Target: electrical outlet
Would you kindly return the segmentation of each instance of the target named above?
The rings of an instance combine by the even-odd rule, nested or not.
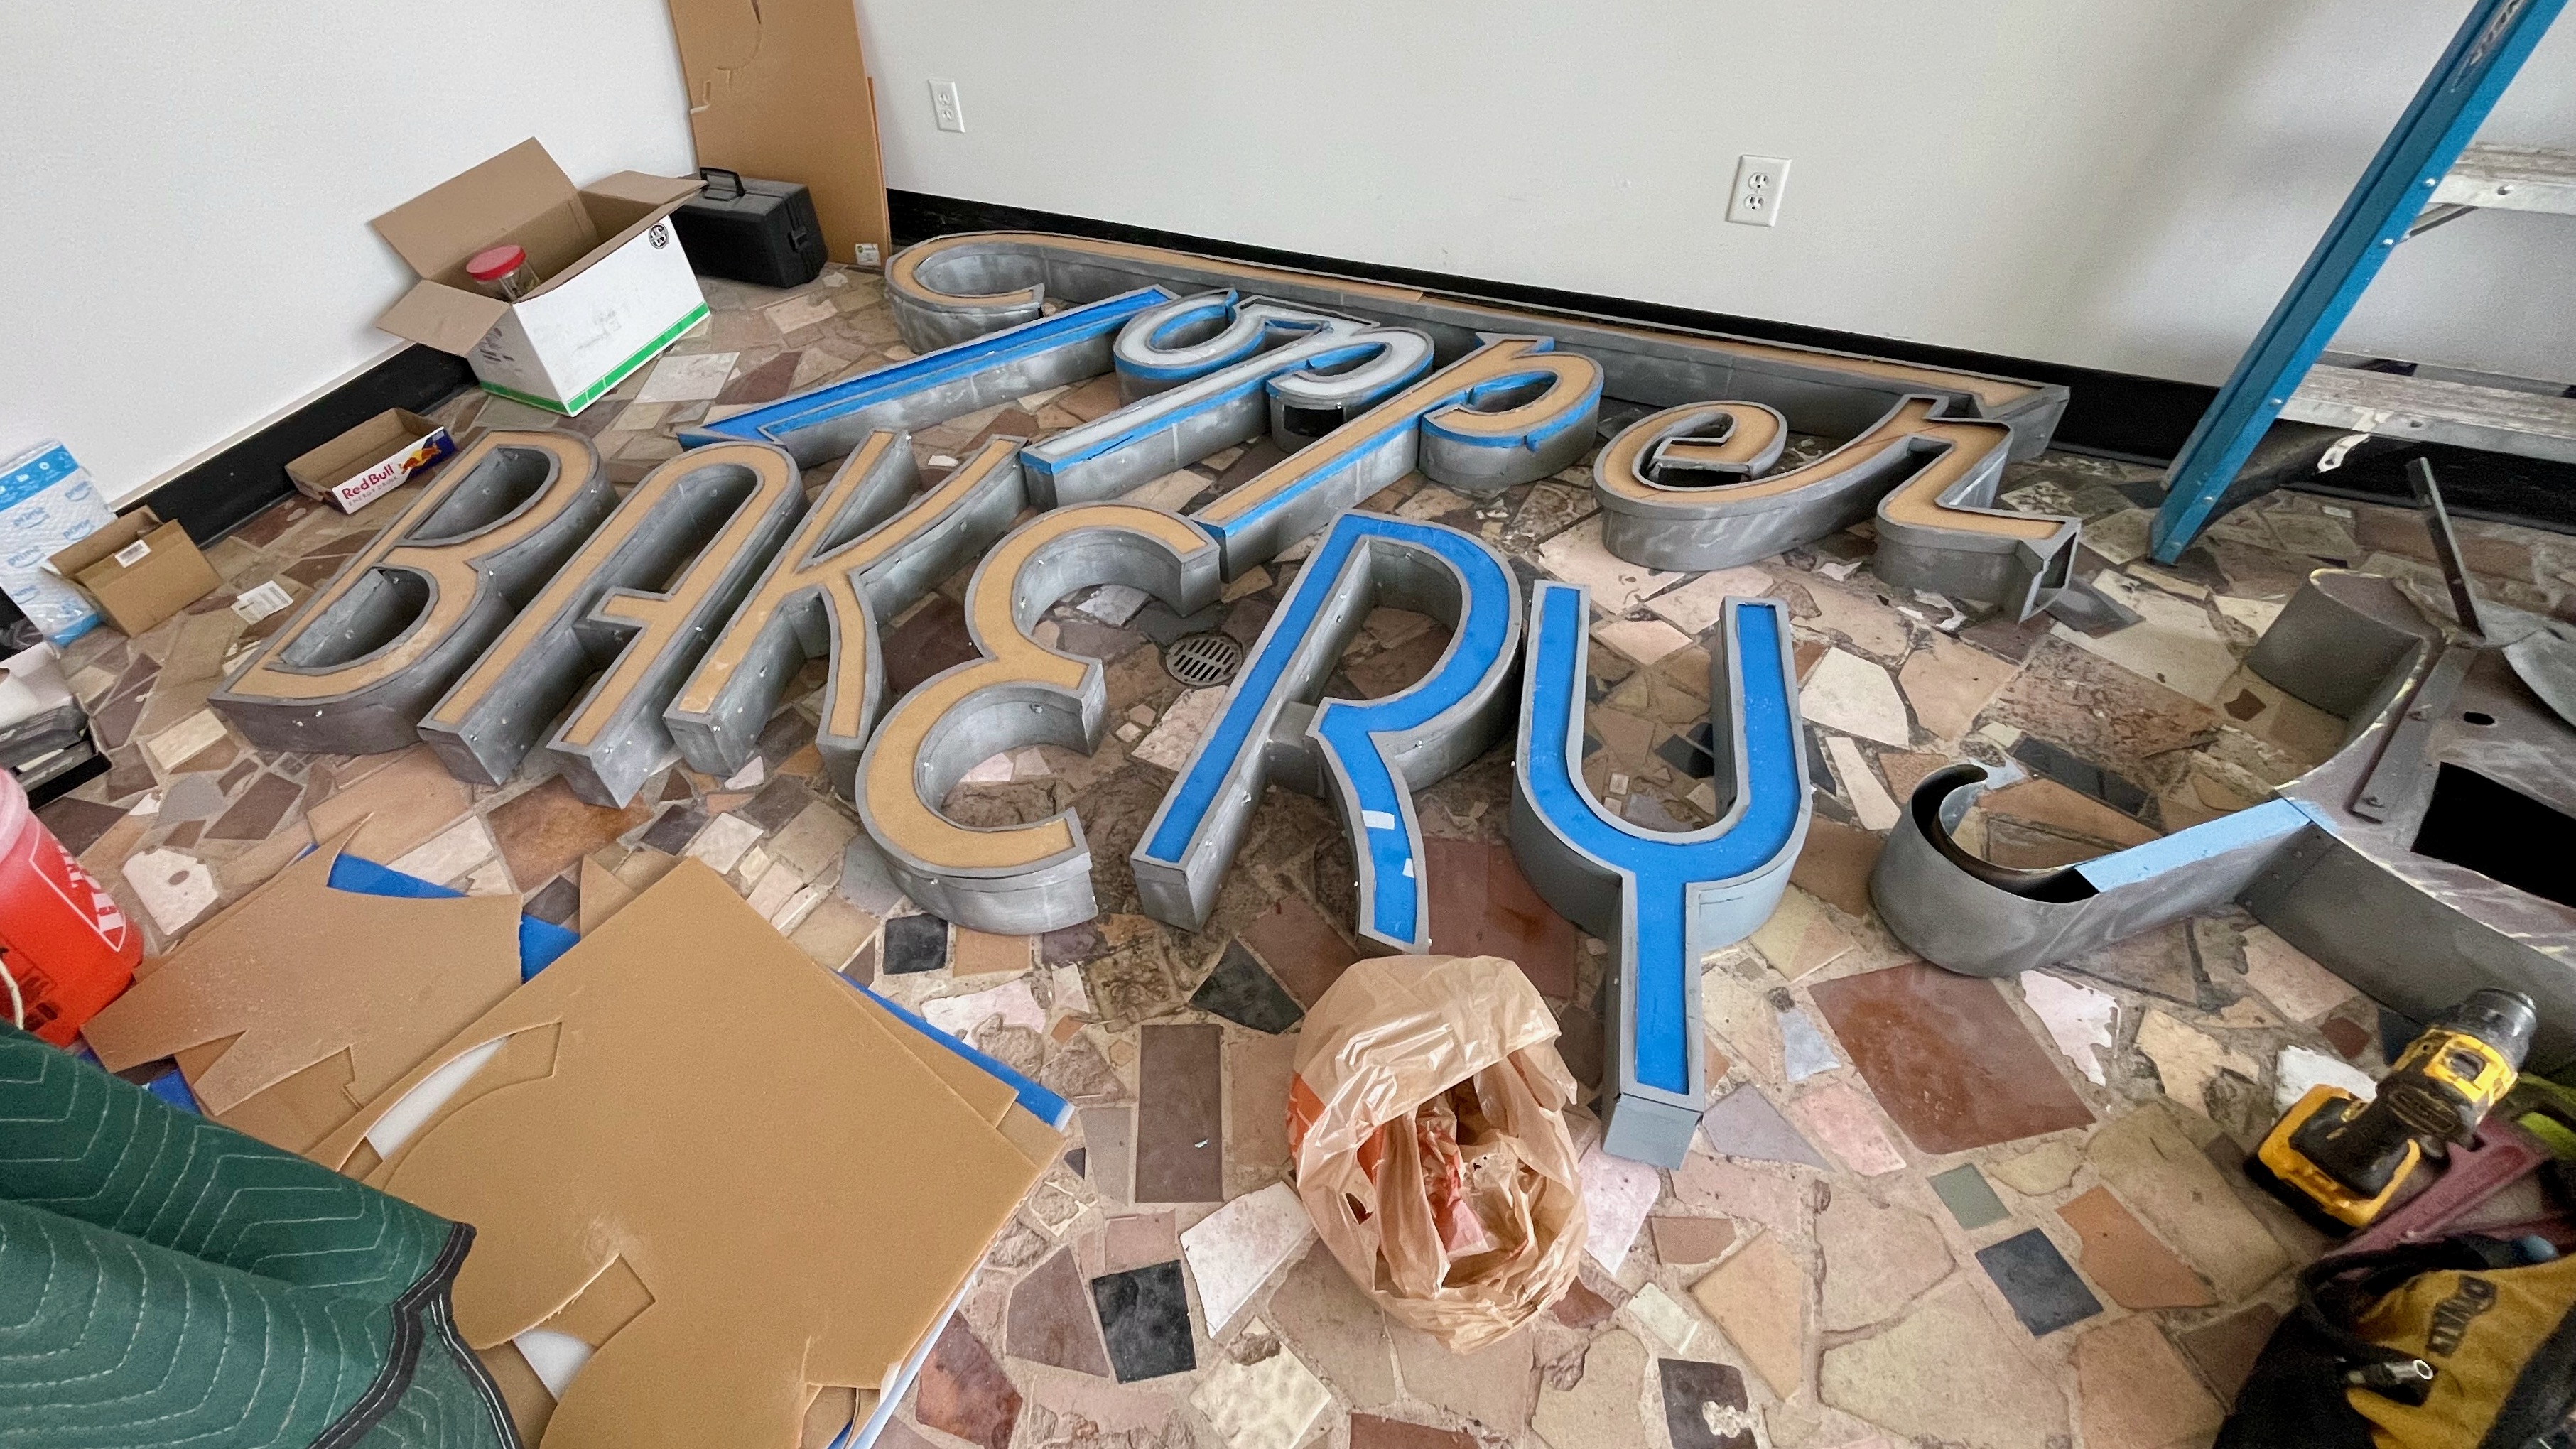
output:
[[[934,79],[929,82],[937,125],[940,130],[961,133],[966,131],[958,85],[955,81]]]
[[[1775,224],[1782,201],[1791,162],[1783,158],[1742,155],[1739,159],[1726,218],[1729,222],[1768,227]]]

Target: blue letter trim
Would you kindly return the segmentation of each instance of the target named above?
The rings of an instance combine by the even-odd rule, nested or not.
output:
[[[1514,852],[1534,886],[1561,912],[1617,945],[1617,1007],[1609,1023],[1619,1074],[1606,1149],[1669,1167],[1680,1163],[1706,1094],[1698,1022],[1701,955],[1751,934],[1776,905],[1804,835],[1810,811],[1785,608],[1768,600],[1728,599],[1711,679],[1721,782],[1732,774],[1733,804],[1720,822],[1689,835],[1648,832],[1606,813],[1583,784],[1580,771],[1589,592],[1577,586],[1542,581],[1533,604],[1512,826]]]
[[[1338,517],[1259,639],[1216,720],[1179,776],[1131,858],[1149,913],[1176,924],[1201,925],[1259,794],[1275,765],[1318,794],[1328,779],[1355,844],[1361,940],[1376,951],[1427,951],[1429,920],[1421,838],[1411,795],[1483,754],[1506,730],[1521,621],[1519,592],[1505,562],[1477,538],[1440,525],[1352,511]],[[1398,695],[1371,701],[1325,699],[1302,731],[1278,727],[1282,711],[1314,696],[1369,607],[1391,597],[1452,619],[1452,643],[1431,672]],[[1302,745],[1306,759],[1275,758]]]
[[[718,420],[683,429],[678,436],[684,449],[733,439],[777,444],[807,467],[845,452],[873,430],[923,427],[1031,392],[1110,372],[1110,350],[1117,332],[1135,315],[1174,299],[1169,291],[1154,286],[1089,303],[806,391]]]

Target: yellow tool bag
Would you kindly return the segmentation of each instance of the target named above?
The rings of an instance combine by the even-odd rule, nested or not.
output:
[[[2576,1409],[2576,1257],[2530,1262],[2546,1245],[2463,1234],[2432,1243],[2322,1260],[2302,1273],[2299,1306],[2275,1331],[2242,1389],[2215,1449],[2296,1445],[2327,1449],[2532,1449],[2566,1444],[2571,1409]]]

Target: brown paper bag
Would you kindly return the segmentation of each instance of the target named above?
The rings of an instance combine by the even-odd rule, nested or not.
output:
[[[1501,1338],[1557,1300],[1576,1278],[1587,1229],[1576,1155],[1564,1115],[1577,1091],[1553,1044],[1559,1030],[1549,1010],[1516,965],[1500,958],[1421,957],[1368,958],[1350,967],[1305,1017],[1288,1102],[1288,1127],[1299,1193],[1324,1242],[1354,1280],[1393,1317],[1434,1336],[1455,1352],[1470,1352]]]

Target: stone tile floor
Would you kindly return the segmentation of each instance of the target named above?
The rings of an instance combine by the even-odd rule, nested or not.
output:
[[[361,853],[576,923],[591,869],[637,884],[668,854],[705,858],[820,963],[858,975],[1054,1086],[1080,1105],[1073,1147],[996,1244],[888,1444],[1378,1449],[1950,1443],[2126,1449],[2205,1442],[2318,1238],[2246,1184],[2234,1165],[2298,1084],[2384,1069],[2375,1007],[2242,914],[2214,915],[2001,984],[1914,963],[1870,913],[1867,870],[1912,783],[1953,758],[2018,762],[2030,779],[1987,796],[1964,838],[1998,862],[2063,864],[2247,806],[2333,750],[2343,726],[2245,673],[2243,655],[2311,567],[2345,563],[2399,575],[2438,598],[2421,527],[2406,513],[2279,494],[2228,517],[2171,568],[2144,559],[2153,472],[2054,452],[2010,469],[2011,502],[2086,519],[2086,571],[2143,617],[2115,633],[1990,617],[1878,583],[1866,526],[1772,560],[1695,579],[1651,574],[1602,552],[1582,468],[1481,503],[1409,477],[1370,505],[1477,531],[1534,570],[1595,587],[1588,779],[1609,804],[1654,829],[1707,821],[1703,636],[1727,594],[1771,594],[1793,610],[1817,817],[1793,890],[1761,932],[1705,964],[1704,998],[1718,1101],[1686,1166],[1668,1173],[1588,1156],[1592,1230],[1580,1286],[1531,1326],[1469,1357],[1383,1319],[1312,1240],[1286,1191],[1282,1106],[1299,1017],[1350,960],[1351,861],[1325,805],[1272,791],[1205,930],[1186,934],[1143,917],[1124,859],[1213,702],[1165,675],[1158,649],[1194,630],[1257,633],[1295,564],[1256,571],[1199,619],[1108,589],[1059,605],[1045,626],[1064,647],[1108,660],[1116,734],[1091,758],[1044,746],[989,760],[947,802],[970,824],[1079,810],[1098,862],[1099,919],[1034,939],[989,937],[913,913],[822,783],[809,700],[776,715],[751,766],[723,781],[674,767],[623,810],[596,808],[534,775],[492,790],[456,783],[421,749],[361,759],[252,751],[203,705],[221,675],[284,616],[247,626],[226,605],[271,579],[300,600],[409,501],[398,494],[351,517],[296,499],[208,548],[224,589],[138,640],[93,633],[67,659],[114,767],[43,814],[164,946],[317,839],[365,818]],[[677,453],[676,426],[906,355],[872,274],[837,269],[793,294],[710,281],[711,322],[576,420],[469,393],[439,411],[455,430],[564,426],[592,438],[621,484]],[[1539,903],[1503,847],[1508,762],[1497,752],[1423,795],[1439,947],[1513,955],[1560,1013],[1569,1065],[1598,1080],[1603,950]],[[2565,614],[2576,583],[2576,540],[2468,523],[2467,551],[2493,597]],[[918,453],[937,471],[990,434],[1039,435],[1114,407],[1105,379],[923,430]],[[1416,678],[1445,642],[1433,620],[1380,610],[1345,657],[1336,691],[1381,696]],[[965,656],[960,577],[890,626],[897,690]],[[1141,493],[1180,506],[1275,459],[1268,443],[1222,453]]]

